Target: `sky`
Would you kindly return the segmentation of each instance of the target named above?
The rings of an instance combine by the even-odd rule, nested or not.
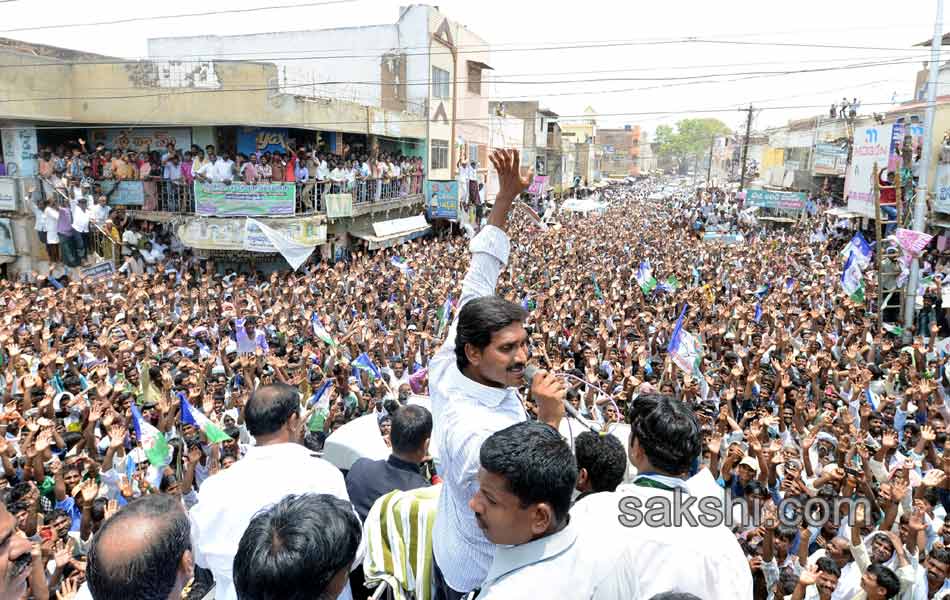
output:
[[[829,105],[845,97],[861,99],[862,112],[881,111],[912,96],[915,75],[929,56],[929,49],[913,46],[933,36],[937,0],[907,0],[898,5],[880,0],[847,1],[805,0],[778,3],[773,0],[665,0],[661,2],[602,0],[569,3],[531,0],[433,1],[451,19],[462,23],[493,46],[491,65],[495,70],[494,99],[536,99],[566,118],[580,116],[588,105],[598,113],[600,126],[638,125],[651,134],[660,123],[673,125],[682,118],[715,117],[738,131],[745,126],[744,106],[755,106],[754,129],[782,125],[790,119],[827,114]],[[79,2],[71,0],[0,0],[0,36],[127,58],[145,57],[147,38],[212,34],[225,35],[394,23],[404,2],[385,0],[341,0],[320,6],[294,7],[300,0],[205,0],[201,2],[170,0],[156,5],[106,0]],[[82,23],[261,7],[267,10],[94,26],[75,26]]]

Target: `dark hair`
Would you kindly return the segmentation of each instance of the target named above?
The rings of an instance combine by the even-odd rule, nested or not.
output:
[[[578,469],[587,469],[588,479],[594,492],[615,491],[616,487],[622,482],[627,466],[627,458],[624,446],[614,435],[602,435],[589,431],[582,431],[575,440],[575,453]]]
[[[471,345],[480,350],[484,349],[490,344],[492,336],[497,332],[514,323],[524,322],[527,316],[526,312],[519,306],[496,296],[486,296],[472,299],[459,311],[455,347],[457,367],[461,370],[468,366],[469,362],[465,353],[466,345]]]
[[[839,567],[835,561],[829,557],[823,556],[816,561],[816,565],[819,571],[836,577],[840,577],[841,571]]]
[[[930,553],[929,557],[941,563],[945,564],[950,565],[950,550],[943,548],[933,548]]]
[[[799,532],[797,528],[789,525],[781,524],[776,528],[775,535],[776,538],[781,538],[790,542],[797,536]]]
[[[886,598],[892,598],[896,596],[900,590],[900,581],[896,574],[890,569],[880,564],[873,563],[867,568],[867,572],[874,576],[877,584],[883,587],[886,591]]]
[[[245,408],[245,419],[248,430],[252,436],[268,435],[276,432],[288,422],[292,415],[298,413],[300,406],[298,389],[283,383],[274,383],[259,387],[252,395]]]
[[[191,549],[189,520],[178,498],[164,494],[151,494],[130,502],[111,518],[106,520],[93,538],[88,554],[87,578],[91,593],[96,600],[148,600],[167,597],[174,587],[181,558],[185,551]],[[140,551],[123,553],[106,550],[109,560],[104,560],[102,545],[126,538],[132,522],[139,520],[148,521],[152,532]]]
[[[412,405],[400,407],[392,413],[390,437],[393,451],[410,453],[419,450],[425,441],[431,437],[433,425],[432,415],[429,410],[421,406]]]
[[[646,394],[638,397],[631,407],[628,417],[631,427],[631,446],[635,438],[654,467],[671,474],[687,473],[700,455],[702,447],[702,439],[698,422],[695,416],[687,406],[669,396],[658,394]]]
[[[518,497],[523,508],[532,503],[546,502],[551,505],[559,522],[568,515],[578,472],[575,458],[567,443],[556,430],[548,425],[536,422],[522,422],[498,431],[486,439],[480,450],[480,464],[485,470],[503,477],[512,493]]]
[[[329,495],[288,495],[277,504],[255,515],[242,536],[233,562],[234,584],[240,600],[309,600],[322,597],[331,581],[341,569],[348,568],[355,558],[361,538],[361,525],[350,503]]]

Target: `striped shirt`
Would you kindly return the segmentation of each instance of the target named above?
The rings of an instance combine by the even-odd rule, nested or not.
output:
[[[514,389],[501,389],[484,386],[463,375],[457,367],[455,358],[456,318],[443,345],[430,362],[429,375],[434,422],[433,441],[437,446],[440,459],[438,471],[443,480],[433,535],[434,556],[447,584],[457,592],[468,592],[478,587],[486,577],[494,555],[494,545],[485,538],[468,503],[478,488],[477,475],[480,465],[479,454],[482,442],[495,432],[526,419],[523,407]],[[472,262],[463,282],[459,310],[469,301],[475,298],[493,295],[499,274],[508,261],[510,246],[508,236],[499,228],[488,225],[471,242]]]

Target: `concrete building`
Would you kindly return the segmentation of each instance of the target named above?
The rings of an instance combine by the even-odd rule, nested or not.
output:
[[[498,149],[509,149],[514,148],[521,151],[524,146],[525,125],[522,119],[510,116],[506,116],[492,112],[489,119],[489,152]],[[499,190],[499,183],[497,174],[494,170],[490,170],[487,177],[486,186],[486,200],[493,202]]]
[[[557,114],[540,106],[539,101],[490,101],[490,111],[494,114],[517,117],[523,121],[524,127],[524,143],[522,151],[522,165],[534,167],[536,175],[547,176],[549,169],[548,153],[550,148],[552,156],[558,154],[557,164],[560,165],[560,131],[559,126],[556,130],[550,127],[558,122]]]
[[[476,161],[483,177],[487,172],[489,72],[490,51],[485,40],[431,6],[413,5],[400,8],[397,22],[385,25],[228,36],[216,35],[149,40],[149,56],[181,59],[198,56],[205,60],[217,60],[235,55],[274,63],[278,69],[273,83],[280,91],[315,101],[344,101],[374,108],[403,111],[413,115],[416,121],[425,114],[427,123],[427,143],[416,149],[418,155],[425,156],[431,180],[450,181],[454,179],[459,161]]]
[[[379,147],[409,155],[426,145],[428,123],[399,105],[371,106],[338,99],[322,99],[283,93],[277,83],[280,69],[273,63],[238,61],[130,61],[75,52],[71,50],[0,39],[0,62],[16,66],[0,70],[0,97],[9,99],[0,104],[0,162],[7,177],[0,184],[0,218],[12,219],[17,252],[0,260],[14,262],[13,271],[39,269],[46,254],[32,230],[32,215],[22,198],[27,189],[39,187],[31,178],[38,172],[37,149],[81,138],[113,148],[157,149],[173,138],[179,147],[213,144],[222,151],[235,152],[311,147],[328,154],[342,154],[346,149]],[[400,219],[420,215],[425,207],[419,181],[409,190],[390,189],[390,194],[364,202],[353,201],[345,217],[328,219],[325,205],[311,186],[297,186],[292,224],[281,220],[282,226],[291,227],[298,240],[316,244],[326,256],[357,243],[376,248],[395,242],[409,232]],[[192,206],[149,203],[144,182],[127,182],[139,194],[116,194],[111,202],[127,207],[134,217],[166,223],[175,222],[185,244],[206,255],[265,260],[266,253],[240,254],[244,243],[244,218],[204,218]],[[141,125],[127,130],[128,122]]]
[[[641,136],[640,127],[628,125],[621,129],[609,129],[599,128],[596,135],[596,143],[603,148],[604,156],[603,170],[606,177],[623,178],[629,176],[639,176],[640,140]]]

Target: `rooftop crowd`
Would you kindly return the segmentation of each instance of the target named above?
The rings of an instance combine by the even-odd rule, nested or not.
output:
[[[428,598],[520,598],[883,599],[932,599],[950,596],[950,495],[946,353],[939,342],[947,326],[938,295],[927,300],[931,317],[905,340],[840,286],[851,233],[819,212],[782,231],[748,218],[733,194],[679,194],[652,201],[653,183],[616,186],[603,193],[610,206],[603,214],[559,213],[542,225],[514,200],[527,188],[515,152],[492,155],[502,190],[475,238],[423,239],[337,263],[311,262],[294,273],[224,272],[172,245],[148,270],[71,283],[44,276],[0,282],[3,410],[0,582],[2,598],[197,598],[214,586],[216,598],[364,598],[379,542],[379,525],[399,497],[432,508],[431,553],[414,549],[409,588],[421,581]],[[715,496],[747,499],[750,517],[714,526],[624,524],[630,501]],[[385,460],[361,459],[344,472],[319,457],[336,432],[368,417],[392,454]],[[682,368],[676,351],[685,331],[696,341],[696,362]],[[711,226],[744,236],[738,245],[702,239]],[[924,252],[926,272],[946,270],[935,243]],[[864,283],[866,298],[876,298],[877,277],[871,260]],[[543,370],[525,382],[528,366]]]

